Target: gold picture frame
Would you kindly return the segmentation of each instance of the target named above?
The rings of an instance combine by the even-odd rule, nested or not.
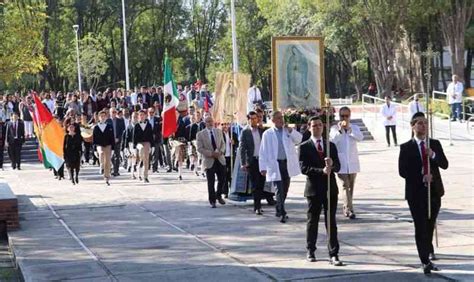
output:
[[[272,56],[272,94],[273,110],[277,109],[284,110],[288,108],[308,108],[315,107],[319,108],[325,104],[324,52],[324,43],[322,37],[288,36],[282,37],[272,37],[272,46],[271,50]]]

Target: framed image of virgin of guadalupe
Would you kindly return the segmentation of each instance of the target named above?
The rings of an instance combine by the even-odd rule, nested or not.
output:
[[[323,39],[320,37],[307,37],[292,36],[288,37],[272,37],[272,88],[273,110],[279,109],[284,110],[288,108],[320,108],[325,102],[324,63],[324,50]]]

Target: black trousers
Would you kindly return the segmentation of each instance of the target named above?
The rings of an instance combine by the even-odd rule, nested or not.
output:
[[[396,130],[396,126],[395,125],[391,125],[389,126],[385,126],[386,134],[386,136],[387,144],[390,145],[389,131],[391,130],[392,131],[392,135],[394,142],[395,145],[399,144],[397,142]]]
[[[306,234],[307,244],[307,249],[310,251],[315,251],[316,247],[318,232],[318,227],[320,216],[322,209],[324,209],[325,225],[327,231],[328,223],[328,212],[327,197],[319,197],[316,196],[312,197],[307,197],[308,206],[307,217],[307,230]],[[331,195],[331,205],[329,214],[330,220],[330,240],[328,243],[328,249],[330,257],[338,255],[339,249],[339,245],[337,235],[336,213],[337,207],[337,203],[338,199],[337,195]]]
[[[21,162],[21,156],[22,144],[20,140],[16,138],[12,144],[9,144],[8,151],[9,157],[13,168],[20,168]]]
[[[90,158],[91,158],[91,154],[93,154],[92,149],[92,143],[85,142],[83,143],[84,145],[84,154],[85,162],[89,162]]]
[[[67,168],[69,173],[70,180],[77,179],[79,174],[80,168],[80,161],[78,162],[68,162],[66,165]]]
[[[433,238],[433,234],[436,221],[441,205],[441,197],[431,197],[431,217],[432,218],[428,219],[428,201],[427,197],[422,197],[416,198],[412,200],[408,200],[408,203],[412,217],[414,222],[415,232],[415,236],[416,244],[420,260],[423,264],[427,264],[429,261],[429,254],[434,252],[433,243],[432,245]]]
[[[261,174],[259,169],[258,158],[253,157],[255,158],[252,158],[249,164],[249,170],[248,168],[249,175],[251,179],[251,182],[253,186],[254,210],[255,211],[259,209],[261,209],[261,200],[264,196],[264,191],[263,191],[265,183],[265,177]]]
[[[112,159],[113,169],[113,173],[115,174],[119,173],[120,166],[121,160],[121,142],[119,141],[120,142],[116,142],[114,147]]]
[[[220,163],[216,158],[212,167],[206,170],[206,175],[208,187],[208,191],[209,201],[212,204],[216,202],[217,198],[217,197],[221,198],[222,190],[224,185],[225,179],[225,166]],[[217,191],[215,188],[215,181],[216,175],[218,180],[217,187]]]
[[[3,168],[4,158],[4,146],[2,146],[4,145],[0,146],[0,169]]]
[[[58,169],[60,170],[55,170],[53,167],[53,171],[54,175],[59,177],[64,178],[64,164]]]
[[[276,216],[278,217],[282,216],[286,216],[285,203],[287,196],[291,180],[288,172],[287,165],[287,161],[285,160],[278,160],[280,175],[281,175],[281,179],[280,181],[276,181],[272,184],[276,186]]]
[[[231,169],[232,169],[231,161],[231,157],[225,157],[226,161],[225,174],[225,181],[223,187],[222,194],[228,196],[230,187],[231,185],[232,177],[232,173]]]
[[[155,171],[159,170],[158,169],[158,165],[160,164],[163,165],[162,150],[163,148],[161,142],[158,142],[154,143],[154,148],[153,153],[150,159],[151,159],[152,170]]]

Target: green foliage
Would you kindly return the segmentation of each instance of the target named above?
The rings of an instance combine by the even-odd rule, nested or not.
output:
[[[41,31],[44,27],[46,16],[44,12],[45,8],[44,4],[36,2],[26,3],[21,4],[14,1],[4,3],[0,3],[3,15],[0,18],[0,80],[8,83],[18,78],[27,73],[34,74],[42,70],[43,66],[46,62],[46,58],[42,54],[42,50]]]
[[[432,101],[431,104],[431,108],[433,113],[438,115],[443,118],[446,118],[445,114],[449,116],[451,113],[451,109],[449,105],[446,101]],[[442,115],[439,115],[440,114]]]

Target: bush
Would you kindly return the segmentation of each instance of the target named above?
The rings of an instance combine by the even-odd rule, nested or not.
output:
[[[431,108],[433,113],[436,114],[442,118],[449,118],[446,116],[449,116],[451,112],[451,109],[449,105],[446,101],[432,101],[431,104]]]

